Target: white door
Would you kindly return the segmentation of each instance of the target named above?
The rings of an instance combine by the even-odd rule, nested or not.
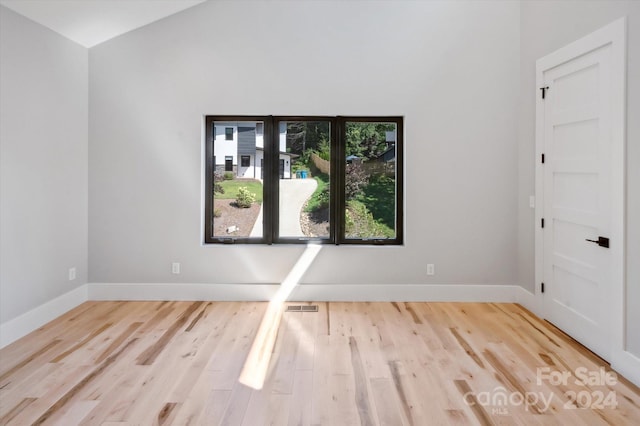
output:
[[[614,127],[618,122],[613,115],[617,110],[612,107],[616,85],[612,78],[612,43],[589,47],[583,44],[573,51],[574,56],[556,55],[538,62],[539,99],[537,112],[538,116],[539,147],[544,155],[544,164],[541,164],[542,202],[541,222],[542,242],[542,281],[544,285],[544,312],[547,319],[603,358],[610,359],[614,283],[614,255],[620,254],[610,248],[612,235],[614,188],[612,176],[614,160]],[[616,248],[622,241],[616,241]]]

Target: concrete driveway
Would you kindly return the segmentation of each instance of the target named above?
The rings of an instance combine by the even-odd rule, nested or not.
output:
[[[310,178],[305,179],[280,179],[280,186],[279,214],[280,218],[279,223],[279,233],[281,237],[304,237],[300,224],[300,214],[303,206],[313,193],[317,187],[317,180]],[[263,217],[261,209],[250,235],[252,237],[262,237],[262,225]]]

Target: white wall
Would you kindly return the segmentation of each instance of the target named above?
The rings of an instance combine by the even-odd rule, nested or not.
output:
[[[519,79],[519,4],[515,2],[437,2],[340,2],[208,2],[90,49],[89,250],[90,282],[279,283],[304,249],[299,246],[201,246],[201,175],[203,114],[349,115],[405,115],[405,183],[406,244],[402,247],[324,247],[303,279],[303,283],[354,284],[515,284],[517,279],[517,95]],[[182,275],[171,275],[171,261],[182,262]],[[436,276],[426,277],[426,262],[436,264]]]
[[[535,97],[538,93],[535,84],[535,60],[552,52],[565,45],[590,33],[623,16],[627,16],[628,33],[627,50],[628,57],[627,102],[627,268],[627,335],[629,351],[640,356],[640,162],[640,85],[638,78],[640,74],[640,1],[539,1],[523,1],[521,8],[521,53],[519,155],[518,233],[519,237],[519,283],[533,292],[534,284],[534,212],[528,206],[528,196],[534,194],[535,110]]]
[[[0,322],[4,323],[87,282],[88,128],[88,54],[86,49],[23,17],[0,5],[0,233]],[[76,281],[68,281],[68,267],[77,267]]]

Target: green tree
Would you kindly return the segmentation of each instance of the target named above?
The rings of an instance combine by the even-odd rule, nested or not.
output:
[[[302,155],[310,150],[320,151],[320,146],[323,141],[328,141],[329,131],[329,122],[313,121],[292,121],[287,123],[287,145],[288,151],[295,154]]]
[[[348,122],[346,126],[346,156],[354,155],[365,160],[375,159],[387,149],[386,138],[386,132],[394,130],[395,125],[391,123]]]

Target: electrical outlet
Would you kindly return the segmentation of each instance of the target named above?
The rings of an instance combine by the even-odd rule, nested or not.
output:
[[[68,277],[69,281],[72,281],[76,279],[76,268],[74,267],[70,267],[68,271]]]
[[[435,275],[435,269],[434,264],[427,264],[427,275],[431,276]]]
[[[180,274],[181,272],[181,264],[178,262],[173,262],[172,265],[172,273],[175,274]]]

